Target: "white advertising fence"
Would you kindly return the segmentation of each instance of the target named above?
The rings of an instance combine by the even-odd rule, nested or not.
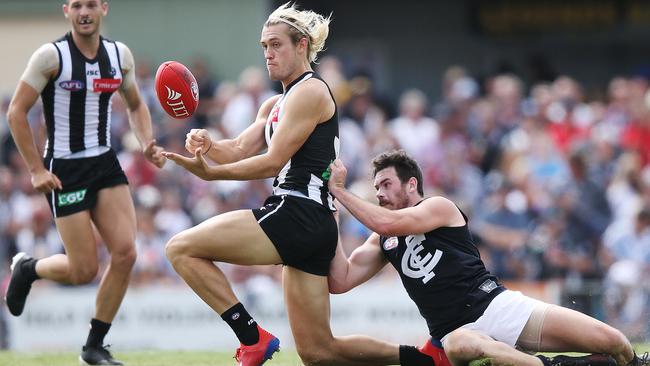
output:
[[[177,284],[168,286],[130,288],[106,341],[118,349],[227,350],[237,348],[238,342],[227,324],[204,303],[185,285]],[[23,351],[78,350],[86,340],[89,320],[93,314],[96,288],[92,286],[86,287],[54,287],[36,285],[29,297],[25,311],[21,317],[16,318],[8,315],[10,349]],[[364,334],[395,343],[421,345],[428,337],[427,325],[397,279],[372,282],[363,285],[345,294],[331,296],[331,325],[335,335]],[[275,282],[262,281],[248,288],[236,287],[235,291],[255,319],[265,328],[279,337],[283,348],[295,348],[284,306],[282,290]],[[524,284],[509,283],[508,287],[518,290],[545,301],[557,303],[559,293],[557,284],[550,283]]]
[[[105,341],[118,349],[170,349],[225,350],[237,348],[238,342],[233,333],[223,320],[204,303],[186,285],[175,285],[167,287],[162,286],[134,288],[130,289]],[[21,351],[77,350],[85,342],[89,321],[93,314],[96,288],[91,286],[78,288],[34,286],[23,315],[17,318],[8,315],[10,349]],[[421,344],[428,336],[426,324],[398,281],[366,284],[346,294],[331,296],[331,324],[335,335],[363,334],[398,343]],[[279,337],[283,348],[295,348],[284,306],[282,288],[268,281],[265,288],[249,291],[243,288],[235,288],[236,292],[249,311],[262,326]]]

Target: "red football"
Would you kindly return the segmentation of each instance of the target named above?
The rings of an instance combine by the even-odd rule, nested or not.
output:
[[[155,88],[159,101],[166,113],[175,118],[179,119],[183,119],[191,117],[195,111],[198,105],[199,97],[198,85],[194,76],[183,64],[175,61],[166,61],[160,65],[156,73],[155,80]]]

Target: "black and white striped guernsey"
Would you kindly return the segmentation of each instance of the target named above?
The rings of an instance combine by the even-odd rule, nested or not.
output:
[[[86,58],[74,44],[71,33],[67,34],[53,43],[57,50],[59,59],[59,70],[55,78],[50,80],[41,93],[48,138],[45,150],[45,157],[64,158],[88,157],[98,155],[106,151],[110,144],[111,96],[120,86],[123,78],[118,43],[101,37],[98,52],[93,60]]]
[[[329,174],[328,170],[330,163],[338,157],[339,145],[338,111],[335,106],[335,112],[329,120],[319,123],[300,149],[296,152],[283,168],[275,179],[273,185],[273,194],[278,195],[290,195],[307,198],[334,210],[333,198],[329,192],[327,181]],[[289,84],[283,94],[274,105],[268,118],[265,128],[265,137],[267,146],[271,146],[273,133],[282,117],[287,96],[294,90],[295,86],[311,78],[315,78],[325,83],[321,78],[312,71],[308,71]]]

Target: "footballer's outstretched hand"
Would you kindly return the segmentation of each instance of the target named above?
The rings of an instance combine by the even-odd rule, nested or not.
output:
[[[156,140],[151,140],[143,150],[143,153],[146,159],[155,165],[159,168],[163,167],[166,161],[166,160],[161,154],[164,149],[156,144]]]
[[[194,157],[187,157],[171,152],[163,151],[162,155],[168,159],[179,165],[198,177],[205,180],[214,180],[210,167],[205,160],[202,153],[202,148],[200,147],[194,151]]]

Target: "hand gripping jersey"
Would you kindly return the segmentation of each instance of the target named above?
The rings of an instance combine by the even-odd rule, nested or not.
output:
[[[275,179],[273,185],[274,195],[283,195],[287,194],[310,199],[335,211],[333,199],[329,191],[327,183],[329,176],[328,169],[331,162],[337,158],[339,149],[338,126],[338,116],[336,108],[334,114],[328,121],[319,123],[300,149],[296,152],[283,168]],[[312,72],[308,71],[289,84],[281,97],[277,101],[270,112],[265,129],[265,137],[267,146],[271,146],[273,133],[282,119],[284,106],[288,95],[301,83],[311,78],[315,78],[324,82],[321,78]]]
[[[111,96],[120,87],[123,78],[118,43],[100,37],[100,46],[95,59],[87,59],[74,44],[71,34],[69,33],[53,43],[58,53],[59,61],[59,71],[54,79],[49,81],[41,93],[48,138],[44,157],[64,158],[69,157],[87,157],[101,154],[108,149],[95,149],[99,147],[110,147]],[[88,150],[90,154],[79,156],[72,155]]]
[[[494,297],[506,289],[498,283],[496,278],[487,271],[474,244],[466,223],[463,227],[441,227],[424,234],[395,237],[380,237],[381,251],[398,272],[407,292],[427,322],[430,334],[434,339],[440,339],[447,334],[463,325],[474,321],[480,317]],[[463,214],[466,222],[468,218]]]

